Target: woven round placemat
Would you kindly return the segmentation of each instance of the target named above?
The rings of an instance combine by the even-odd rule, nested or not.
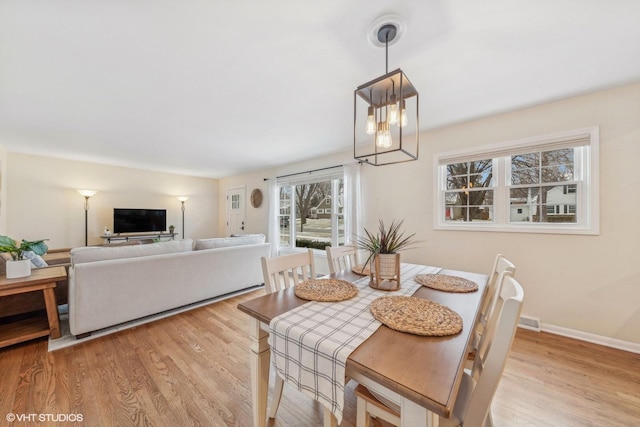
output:
[[[419,274],[415,276],[415,281],[422,285],[430,288],[447,292],[452,292],[461,293],[477,291],[478,289],[478,284],[470,280],[455,276],[434,274]]]
[[[358,291],[357,287],[351,283],[343,280],[335,279],[313,279],[302,282],[294,287],[295,296],[306,300],[322,302],[335,302],[349,299],[357,295]]]
[[[456,312],[445,306],[429,300],[414,297],[402,296],[387,296],[378,298],[370,304],[370,310],[375,318],[382,323],[392,329],[403,332],[426,336],[441,336],[458,334],[462,329],[463,324],[462,319]]]
[[[353,272],[359,275],[366,276],[370,276],[371,272],[370,267],[367,265],[357,265],[352,267],[352,272]]]

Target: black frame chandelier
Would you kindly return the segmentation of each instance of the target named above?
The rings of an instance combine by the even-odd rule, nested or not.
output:
[[[400,69],[388,72],[388,46],[398,35],[399,24],[396,22],[384,23],[376,27],[378,43],[385,46],[386,60],[385,74],[358,87],[354,92],[354,158],[361,162],[377,166],[417,160],[419,147],[419,117],[418,112],[419,94],[404,72]]]

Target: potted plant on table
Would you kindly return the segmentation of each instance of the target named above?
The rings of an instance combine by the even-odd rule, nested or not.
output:
[[[392,221],[391,225],[387,228],[382,220],[379,220],[378,231],[376,234],[372,233],[365,229],[365,236],[357,236],[357,244],[359,248],[367,250],[370,253],[364,265],[371,264],[370,286],[376,289],[394,291],[400,289],[400,256],[399,251],[406,249],[417,242],[413,240],[415,233],[405,237],[405,233],[401,229],[404,220],[398,222]]]
[[[6,278],[17,278],[29,276],[31,273],[31,260],[25,257],[25,251],[31,251],[38,255],[42,255],[46,253],[48,248],[44,240],[32,241],[22,240],[19,246],[16,241],[6,236],[0,236],[0,253],[9,253],[12,259],[6,262]]]
[[[174,225],[170,225],[169,228],[169,233],[172,234],[174,233],[175,227]]]

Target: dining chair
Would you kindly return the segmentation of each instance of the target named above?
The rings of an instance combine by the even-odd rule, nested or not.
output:
[[[439,425],[444,427],[455,426],[473,427],[493,426],[491,414],[491,403],[502,376],[509,352],[515,336],[524,298],[524,292],[520,284],[511,275],[501,274],[499,278],[501,282],[495,308],[488,320],[470,373],[464,373],[452,413],[450,418],[439,417]],[[370,416],[378,417],[395,425],[400,425],[400,408],[394,403],[383,398],[384,403],[361,384],[356,387],[357,407],[357,427],[365,427],[370,425]]]
[[[313,251],[310,249],[306,252],[300,253],[268,258],[264,257],[261,258],[264,281],[267,293],[275,292],[298,284],[303,281],[316,278],[315,265]]]
[[[349,270],[353,267],[359,265],[358,248],[354,245],[342,245],[344,246],[330,247],[326,247],[326,252],[330,273],[333,274],[343,270]]]
[[[481,307],[479,320],[474,332],[474,336],[471,347],[469,351],[468,363],[467,368],[471,369],[471,364],[474,358],[483,332],[487,321],[495,307],[496,299],[499,293],[502,282],[501,275],[514,277],[515,273],[517,267],[503,255],[499,253],[495,259],[491,272],[489,276],[486,288],[486,294],[483,300]]]
[[[300,253],[268,258],[263,256],[261,259],[266,292],[271,293],[297,285],[302,282],[316,277],[313,250],[310,249],[306,252]],[[284,384],[284,380],[276,372],[272,396],[272,400],[268,412],[268,418],[275,418],[281,398]]]
[[[487,318],[492,309],[495,302],[496,291],[499,284],[499,275],[502,273],[509,276],[515,276],[516,266],[503,255],[502,254],[498,254],[495,259],[487,284],[487,294],[486,294],[482,304],[480,314],[481,312],[480,322],[483,328],[486,323]]]

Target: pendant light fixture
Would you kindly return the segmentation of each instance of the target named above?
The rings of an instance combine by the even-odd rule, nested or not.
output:
[[[400,18],[393,16],[386,16],[378,19],[372,26],[369,39],[376,46],[385,47],[386,59],[385,74],[369,82],[359,86],[354,92],[354,158],[362,162],[378,166],[415,160],[418,158],[418,92],[400,68],[388,73],[388,46],[398,40],[405,27]]]

